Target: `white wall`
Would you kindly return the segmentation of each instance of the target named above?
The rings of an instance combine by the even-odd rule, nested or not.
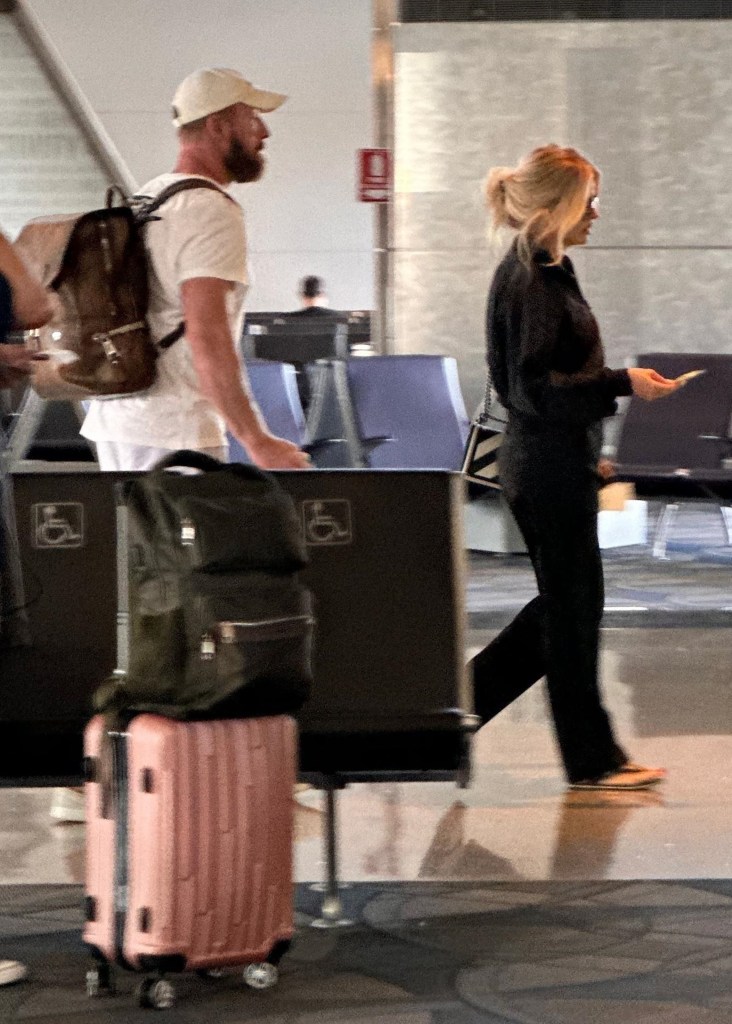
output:
[[[332,305],[338,308],[372,308],[373,210],[355,199],[356,149],[373,145],[370,92],[371,3],[367,0],[103,0],[23,0],[48,36],[139,184],[173,165],[176,139],[170,120],[170,100],[179,81],[198,66],[233,66],[258,85],[289,94],[286,105],[267,118],[272,135],[268,143],[269,167],[261,182],[236,188],[235,193],[246,209],[253,283],[248,302],[249,309],[285,309],[294,307],[297,279],[309,272],[325,277]]]
[[[101,204],[110,179],[90,149],[78,125],[48,79],[35,53],[19,30],[14,16],[8,13],[0,13],[0,155],[0,228],[14,239],[24,224],[34,217],[88,209]]]

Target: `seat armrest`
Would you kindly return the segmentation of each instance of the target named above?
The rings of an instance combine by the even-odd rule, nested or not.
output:
[[[396,440],[395,436],[384,435],[382,436],[372,436],[360,438],[361,444],[369,450],[372,450],[382,444],[388,442],[392,442]]]
[[[301,449],[310,455],[324,450],[330,446],[346,443],[346,439],[340,437],[336,438],[323,438],[302,444]]]

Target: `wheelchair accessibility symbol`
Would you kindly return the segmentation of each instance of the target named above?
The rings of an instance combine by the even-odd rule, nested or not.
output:
[[[307,501],[302,503],[302,511],[304,535],[307,545],[339,545],[352,543],[353,539],[351,520],[351,506],[348,500],[337,499],[338,500]]]
[[[76,548],[84,545],[84,506],[79,503],[68,503],[41,503],[32,505],[32,536],[31,540],[33,548]]]

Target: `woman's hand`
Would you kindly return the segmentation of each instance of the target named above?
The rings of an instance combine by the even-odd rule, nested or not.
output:
[[[648,368],[633,367],[628,369],[633,393],[644,400],[653,400],[667,396],[677,390],[679,385],[676,381],[665,378],[656,371]]]
[[[0,271],[8,280],[12,294],[12,303],[15,326],[27,328],[37,328],[43,325],[53,316],[55,308],[54,297],[29,270],[20,254],[0,231]]]
[[[31,371],[34,361],[34,353],[23,345],[3,344],[0,348],[0,388],[11,387],[23,380]]]
[[[22,374],[29,374],[37,357],[34,351],[21,344],[5,344],[0,347],[0,367],[14,370]]]

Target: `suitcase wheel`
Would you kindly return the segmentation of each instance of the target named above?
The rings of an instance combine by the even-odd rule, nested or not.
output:
[[[175,990],[173,985],[165,979],[159,978],[146,978],[139,985],[137,989],[137,1000],[139,1005],[144,1008],[150,1008],[161,1010],[171,1008],[175,1002]]]
[[[205,980],[216,980],[224,977],[226,972],[220,968],[212,968],[204,969],[206,968],[196,970],[197,976]]]
[[[246,985],[253,989],[262,990],[267,989],[273,986],[277,983],[279,975],[278,969],[273,963],[266,962],[248,964],[243,973],[243,980]]]
[[[113,968],[108,963],[101,964],[95,963],[87,970],[86,977],[86,990],[88,998],[95,998],[106,992],[111,995],[115,994],[116,990],[116,983]]]

